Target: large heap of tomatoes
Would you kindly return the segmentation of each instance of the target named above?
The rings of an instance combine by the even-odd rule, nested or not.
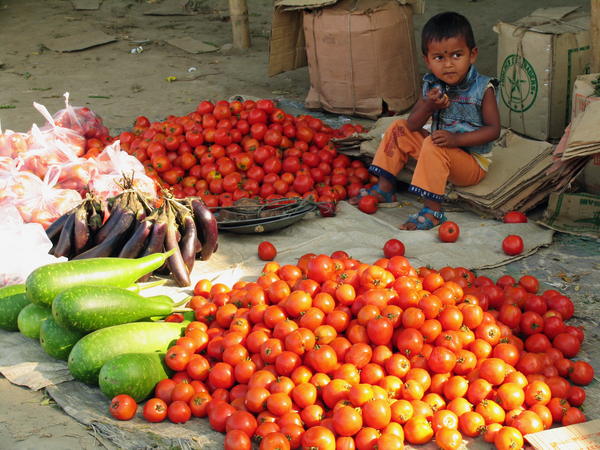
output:
[[[153,422],[168,418],[178,424],[193,417],[207,417],[213,429],[226,433],[225,449],[250,450],[252,439],[259,441],[261,450],[311,449],[328,450],[403,449],[404,443],[421,444],[433,439],[441,449],[458,449],[464,436],[481,436],[500,450],[519,450],[525,435],[549,428],[553,424],[569,425],[587,420],[580,408],[586,396],[581,386],[591,382],[594,369],[585,361],[573,361],[585,336],[581,329],[564,323],[575,313],[572,300],[553,289],[540,293],[538,280],[527,274],[518,280],[506,275],[495,281],[462,268],[414,269],[403,256],[381,259],[372,264],[361,263],[340,250],[331,255],[305,254],[295,266],[269,261],[255,282],[238,281],[231,287],[203,279],[196,284],[190,305],[197,319],[187,326],[187,333],[167,352],[166,363],[178,373],[158,384],[154,398],[144,405],[144,417]]]
[[[235,101],[201,102],[195,111],[182,117],[169,116],[164,122],[151,122],[144,116],[137,117],[133,130],[121,133],[119,137],[122,149],[138,158],[146,166],[146,173],[165,189],[172,189],[174,197],[201,196],[208,206],[229,206],[240,198],[254,197],[264,199],[287,197],[308,197],[327,202],[357,195],[364,185],[374,181],[362,162],[350,160],[347,155],[339,154],[331,141],[332,137],[345,136],[364,130],[361,125],[345,124],[338,130],[309,115],[293,116],[276,107],[271,100],[263,99],[258,101]],[[104,143],[98,140],[88,142],[88,153],[98,153]]]

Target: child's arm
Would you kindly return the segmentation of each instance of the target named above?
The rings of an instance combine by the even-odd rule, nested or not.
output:
[[[419,99],[413,108],[407,120],[407,124],[410,131],[420,131],[435,111],[449,107],[449,101],[448,97],[442,94],[440,87],[437,86],[429,91],[426,99],[421,95]]]
[[[462,133],[453,133],[442,130],[435,131],[432,135],[432,140],[437,146],[454,147],[463,147],[484,145],[495,140],[499,137],[501,129],[499,113],[493,88],[488,88],[484,94],[481,107],[482,109],[483,126],[475,131]]]

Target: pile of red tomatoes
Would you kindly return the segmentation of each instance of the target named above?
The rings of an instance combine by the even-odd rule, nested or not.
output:
[[[199,104],[196,111],[181,117],[170,116],[163,122],[151,122],[145,117],[138,117],[132,131],[123,132],[119,137],[122,149],[133,155],[145,165],[147,174],[163,187],[172,191],[175,197],[200,196],[208,206],[228,206],[242,198],[275,199],[285,197],[311,197],[316,201],[331,201],[357,195],[359,189],[373,180],[362,162],[350,160],[348,156],[338,153],[330,139],[363,131],[363,126],[346,124],[339,129],[334,129],[317,118],[307,115],[295,117],[276,107],[271,100],[264,99],[257,101],[219,101],[215,103],[204,101]]]
[[[155,397],[144,406],[144,416],[151,421],[169,420],[180,424],[194,417],[207,417],[213,429],[226,434],[225,449],[248,450],[255,439],[262,449],[377,450],[402,449],[405,443],[423,444],[433,439],[444,450],[458,449],[464,437],[485,439],[501,450],[519,450],[523,445],[523,437],[557,424],[568,425],[586,421],[581,409],[586,393],[580,386],[590,383],[595,372],[588,362],[574,360],[585,337],[581,329],[564,323],[575,313],[572,300],[553,289],[540,293],[538,280],[527,274],[518,280],[506,275],[495,281],[462,268],[444,267],[438,271],[423,267],[415,270],[402,255],[381,259],[372,264],[361,263],[340,250],[331,255],[305,254],[292,266],[269,261],[255,282],[238,281],[232,287],[202,279],[196,284],[189,306],[195,310],[195,320],[187,326],[187,334],[168,350],[165,362],[178,373],[158,384]]]

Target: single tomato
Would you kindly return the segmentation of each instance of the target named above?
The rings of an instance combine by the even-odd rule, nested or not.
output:
[[[264,261],[272,261],[275,257],[277,255],[277,251],[274,245],[269,242],[265,241],[259,244],[258,249],[258,254],[260,259]]]
[[[508,235],[502,243],[502,248],[505,253],[510,256],[515,256],[521,254],[523,250],[523,241],[521,237],[516,235]]]
[[[460,231],[458,226],[455,222],[447,221],[440,226],[438,233],[440,238],[442,242],[454,242],[458,239]]]
[[[395,239],[389,239],[384,245],[383,250],[385,257],[389,259],[395,256],[404,256],[405,252],[405,247],[403,243],[399,240]]]
[[[144,418],[150,422],[155,423],[163,421],[167,416],[167,404],[162,400],[158,398],[152,398],[145,403],[143,410],[143,414]]]
[[[134,399],[130,396],[125,394],[121,394],[114,397],[111,402],[110,409],[111,414],[118,420],[128,420],[132,419],[136,412],[137,408],[137,404]]]
[[[377,211],[379,206],[378,201],[376,197],[371,195],[368,195],[361,197],[358,203],[358,208],[363,212],[369,214],[373,214]]]
[[[505,223],[525,223],[527,222],[527,218],[525,214],[521,212],[517,211],[510,211],[505,215],[504,220]]]

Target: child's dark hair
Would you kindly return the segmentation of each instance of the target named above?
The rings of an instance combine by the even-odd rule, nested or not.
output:
[[[455,12],[445,12],[436,15],[430,19],[428,21],[423,28],[421,37],[422,41],[421,45],[423,55],[428,56],[428,44],[431,42],[436,42],[451,38],[456,38],[460,37],[464,38],[470,51],[476,47],[473,31],[468,19],[464,16]]]

